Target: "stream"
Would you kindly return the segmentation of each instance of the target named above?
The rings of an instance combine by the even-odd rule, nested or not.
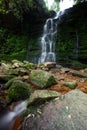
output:
[[[10,111],[6,110],[8,111],[4,113],[2,117],[0,117],[0,130],[12,130],[15,120],[26,110],[27,106],[27,100],[25,101],[23,101],[16,105],[13,109],[14,110],[8,110]]]

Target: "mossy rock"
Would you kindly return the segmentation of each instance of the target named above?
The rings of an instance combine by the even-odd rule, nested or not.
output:
[[[13,68],[4,70],[4,74],[14,75],[18,75],[16,76],[21,75],[22,76],[26,74],[27,72],[28,71],[24,68],[20,68],[12,69]]]
[[[11,64],[17,63],[21,66],[23,66],[23,62],[16,59],[15,59],[11,61],[13,63]]]
[[[26,83],[22,82],[24,81],[18,80],[14,80],[14,81],[11,86],[8,90],[7,102],[10,103],[8,102],[17,101],[24,100],[28,98],[29,98],[31,89],[31,86]]]
[[[64,84],[65,86],[70,88],[71,89],[75,89],[77,85],[77,82],[75,81],[71,82],[65,82]]]
[[[29,77],[29,81],[33,84],[39,87],[39,88],[43,88],[50,87],[52,85],[56,84],[56,81],[53,75],[50,74],[50,73],[43,70],[32,70],[30,76]]]
[[[9,89],[14,81],[18,80],[22,80],[22,78],[16,77],[13,78],[9,80],[9,81],[5,83],[4,87],[6,88],[4,89]]]
[[[29,70],[35,69],[36,67],[36,65],[27,61],[24,61],[24,67]]]
[[[33,105],[43,103],[43,101],[46,101],[50,99],[56,98],[61,95],[61,94],[55,91],[49,90],[35,90],[31,95],[28,101],[28,106],[32,104],[35,104]]]
[[[87,73],[87,68],[83,71],[86,73]]]

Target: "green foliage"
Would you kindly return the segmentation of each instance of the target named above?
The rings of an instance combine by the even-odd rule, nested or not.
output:
[[[0,0],[0,13],[5,14],[6,14],[10,11],[7,10],[7,6],[8,0]]]
[[[7,31],[9,30],[2,28],[0,30],[0,53],[1,51],[0,56],[0,60],[11,60],[15,58],[20,59],[20,60],[23,59],[23,58],[26,54],[27,50],[27,46],[29,41],[29,36],[25,35],[27,36],[23,35],[17,35],[13,34],[10,32]]]
[[[11,2],[11,9],[14,14],[17,18],[22,20],[23,16],[23,13],[29,10],[29,9],[34,7],[33,0],[15,0]]]
[[[18,19],[22,20],[23,18],[23,13],[27,11],[31,8],[34,8],[34,4],[33,0],[11,0],[13,1],[5,0],[0,0],[0,13],[5,14],[10,13],[8,12],[13,12],[13,13]]]

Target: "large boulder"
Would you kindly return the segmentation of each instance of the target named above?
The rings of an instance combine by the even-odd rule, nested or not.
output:
[[[12,101],[18,101],[22,100],[27,99],[30,95],[31,86],[26,83],[22,82],[24,81],[18,80],[14,80],[9,89],[8,88],[8,92],[7,101],[8,103]]]
[[[45,88],[50,86],[56,83],[56,81],[54,77],[54,76],[47,72],[43,70],[32,70],[30,76],[29,77],[29,81],[33,84],[39,87],[40,88]]]
[[[31,114],[30,114],[26,117],[26,121],[23,124],[23,126],[24,130],[56,130],[87,130],[87,94],[84,93],[79,90],[73,90],[64,96],[60,96],[60,97],[55,99],[49,103],[46,103],[44,107],[40,108],[39,110],[41,114],[38,114],[37,110],[35,113]]]

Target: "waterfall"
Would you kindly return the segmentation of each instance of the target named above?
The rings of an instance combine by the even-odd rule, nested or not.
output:
[[[61,0],[59,6],[60,6],[60,10],[56,15],[55,17],[47,19],[45,24],[43,28],[43,34],[41,38],[41,54],[38,61],[39,64],[42,63],[49,61],[50,62],[56,62],[55,46],[55,38],[57,31],[57,22],[55,22],[55,19],[58,19],[60,16],[61,15],[63,14],[65,9],[73,6],[74,5],[74,1],[72,0],[63,0],[63,1]],[[67,1],[68,3],[66,6]]]
[[[50,61],[55,62],[56,61],[55,50],[55,37],[57,30],[57,25],[54,21],[54,19],[51,18],[47,19],[47,20],[44,26],[42,38],[41,36],[41,44],[42,50],[41,55],[39,59],[39,63],[42,63],[46,61]]]
[[[44,24],[43,34],[41,38],[41,46],[42,50],[41,55],[38,62],[41,63],[43,63],[47,61],[51,62],[55,62],[56,61],[55,50],[55,38],[57,31],[57,24],[55,20],[58,19],[61,14],[61,12],[58,12],[56,16],[53,18],[51,18],[47,19],[45,25]]]
[[[76,33],[76,40],[74,48],[74,59],[77,60],[78,60],[79,47],[79,36],[77,30]]]

